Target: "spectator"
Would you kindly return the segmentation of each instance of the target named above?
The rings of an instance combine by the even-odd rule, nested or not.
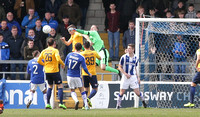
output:
[[[132,16],[134,23],[136,19],[137,18],[145,18],[145,10],[143,6],[138,6],[138,9],[137,7],[136,13],[133,14],[133,18]]]
[[[59,8],[60,8],[61,3],[62,4],[61,0],[45,0],[45,8],[46,12],[50,12],[52,17],[55,18],[57,17]]]
[[[24,17],[22,22],[21,24],[26,30],[25,29],[25,34],[26,38],[28,35],[28,31],[33,28],[35,27],[35,23],[38,18],[39,20],[39,17],[37,13],[37,11],[36,13],[34,9],[29,9],[28,12],[28,14]]]
[[[133,0],[120,0],[119,6],[120,18],[120,31],[123,32],[126,30],[127,30],[128,26],[128,21],[132,19],[133,14],[135,14],[136,8],[136,2]]]
[[[129,44],[135,44],[135,25],[133,21],[131,20],[130,19],[129,24],[128,30],[125,31],[123,37],[123,47],[124,49],[129,46],[127,45]]]
[[[0,5],[0,21],[4,20],[5,18],[5,12],[4,8]]]
[[[170,0],[170,4],[171,4],[170,8],[173,14],[173,16],[175,11],[178,7],[178,5],[179,1],[181,1],[185,4],[183,5],[186,6],[186,3],[188,0]]]
[[[28,12],[29,9],[35,9],[35,5],[34,0],[16,0],[14,7],[14,9],[17,13],[17,20],[20,24],[21,23],[23,18],[25,17]]]
[[[120,14],[117,10],[116,12],[116,8],[115,10],[116,6],[114,3],[111,3],[110,6],[111,11],[107,13],[108,23],[107,31],[108,31],[109,48],[110,55],[110,59],[113,60],[118,60],[119,58],[119,51],[120,35],[120,27],[119,29],[120,24],[119,17],[120,19]],[[115,46],[115,51],[114,53],[113,43]]]
[[[10,47],[10,59],[13,60],[23,60],[22,53],[21,55],[20,49],[22,45],[24,39],[23,38],[21,35],[18,35],[18,30],[16,26],[13,26],[11,30],[11,36],[9,38],[8,43]],[[11,72],[16,72],[17,65],[19,67],[19,71],[22,72],[24,72],[23,68],[23,64],[11,64]],[[16,74],[12,74],[11,76],[11,80],[15,80],[16,78]],[[24,80],[24,74],[20,74],[20,79],[23,80]]]
[[[0,60],[9,60],[10,52],[9,45],[3,41],[4,37],[3,38],[3,34],[0,33]],[[0,72],[8,72],[9,70],[9,65],[8,64],[0,63]],[[0,79],[4,78],[3,77],[2,73],[1,75],[0,73]],[[5,78],[7,79],[8,74],[7,76],[6,74]]]
[[[173,18],[172,12],[168,10],[166,13],[166,18]]]
[[[180,10],[179,12],[178,10],[178,18],[184,18],[185,14],[185,11],[184,10]]]
[[[34,58],[32,53],[36,50],[40,50],[39,49],[38,47],[34,45],[34,41],[32,40],[28,40],[28,45],[24,47],[24,60],[29,60]]]
[[[39,40],[39,38],[35,36],[35,33],[33,29],[30,29],[28,32],[28,36],[24,41],[22,45],[21,52],[22,53],[24,53],[24,47],[27,46],[28,42],[28,40],[33,40],[34,41],[34,45],[38,47],[40,52],[41,51],[43,50],[43,46],[42,45],[41,40]]]
[[[11,33],[8,28],[7,25],[7,21],[6,20],[2,20],[1,22],[0,33],[2,33],[4,37],[4,42],[7,42],[8,39],[11,34]]]
[[[22,34],[21,29],[21,28],[20,24],[16,21],[14,19],[13,13],[12,12],[8,12],[6,17],[7,17],[6,21],[7,19],[7,25],[10,31],[11,31],[13,25],[15,25],[18,29],[18,35],[21,35]]]
[[[37,19],[35,23],[36,25],[33,29],[35,33],[36,38],[38,38],[41,42],[43,47],[46,47],[47,43],[46,45],[46,39],[48,35],[49,34],[45,34],[42,30],[42,23],[41,19]]]
[[[58,17],[61,22],[62,22],[62,19],[64,15],[68,15],[71,23],[72,23],[76,26],[79,21],[80,21],[81,17],[81,12],[79,7],[75,2],[74,4],[73,0],[68,0],[67,2],[61,5],[58,13]]]
[[[150,11],[148,10],[154,8],[155,4],[154,5],[155,0],[134,0],[137,1],[136,4],[136,8],[140,7],[138,6],[143,6],[145,12],[146,11]]]
[[[149,10],[150,18],[156,18],[156,12],[154,8],[150,8]]]
[[[52,27],[50,34],[49,32],[50,35],[49,36],[46,40],[50,39],[49,38],[53,38],[56,43],[56,47],[55,48],[59,50],[59,53],[62,60],[64,60],[64,53],[63,53],[65,48],[65,44],[62,42],[60,38],[63,37],[58,33],[55,32],[57,31],[53,28]]]
[[[186,65],[182,64],[178,64],[177,62],[186,62],[186,44],[184,43],[182,39],[182,35],[177,35],[177,40],[178,38],[177,42],[174,43],[174,47],[172,51],[174,56],[174,62],[176,62],[174,66],[175,73],[185,73]],[[182,75],[182,78],[180,75],[175,77],[175,81],[177,81],[181,80],[182,82],[186,80],[185,79]]]
[[[42,27],[45,27],[43,26],[48,25],[52,28],[57,29],[58,25],[58,22],[51,17],[51,13],[50,12],[46,12],[45,15],[45,17],[42,22]]]
[[[58,29],[58,31],[57,32],[61,34],[62,37],[65,37],[65,40],[68,41],[69,40],[71,36],[68,31],[67,27],[72,24],[69,22],[69,16],[65,15],[64,17],[63,15],[63,22],[59,24]],[[65,58],[69,52],[70,53],[72,50],[72,45],[68,45],[70,46],[65,46],[64,55]]]
[[[192,4],[190,4],[188,8],[188,10],[185,16],[185,18],[196,18],[196,13],[194,9],[194,5]]]
[[[170,0],[153,0],[153,5],[155,6],[156,16],[163,18],[165,15],[165,14],[169,9],[170,4]]]
[[[86,20],[87,11],[89,6],[89,0],[75,0],[75,4],[76,2],[79,6],[81,10],[82,16],[80,22],[81,29],[84,29],[85,28]]]
[[[176,8],[174,12],[174,15],[177,19],[179,17],[178,14],[178,12],[183,11],[185,12],[185,7],[183,2],[181,1],[178,2],[178,7]]]
[[[197,19],[200,19],[200,11],[197,11],[196,16]]]

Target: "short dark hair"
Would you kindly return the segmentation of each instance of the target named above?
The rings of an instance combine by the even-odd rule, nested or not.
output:
[[[194,7],[194,4],[189,4],[188,8],[189,7],[192,7],[190,6]]]
[[[13,25],[12,28],[13,29],[18,29],[17,26]]]
[[[86,49],[90,48],[90,42],[89,41],[85,41],[84,44],[84,48],[88,48]]]
[[[37,50],[36,50],[32,52],[33,57],[36,57],[40,52]]]
[[[135,49],[135,44],[128,44],[128,46],[133,47],[131,48]]]
[[[128,24],[129,23],[134,23],[134,24],[136,23],[132,20],[129,20]]]
[[[29,38],[27,44],[29,41],[33,41],[34,43],[34,40],[30,39]]]
[[[47,41],[47,44],[50,46],[52,46],[54,43],[55,42],[53,38],[49,38]]]
[[[42,23],[42,20],[40,19],[35,20],[37,21],[41,21]]]
[[[75,45],[75,49],[78,51],[79,51],[83,48],[82,47],[81,43],[76,43]]]

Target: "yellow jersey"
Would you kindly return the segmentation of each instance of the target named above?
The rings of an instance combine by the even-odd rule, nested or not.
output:
[[[197,57],[200,53],[200,49],[199,48],[196,52]],[[198,68],[200,68],[200,62],[198,65]]]
[[[83,39],[82,34],[81,34],[77,32],[76,32],[72,35],[71,35],[70,39],[68,40],[72,42],[72,52],[76,51],[75,50],[75,44],[77,43],[81,43],[82,46],[83,44]]]
[[[44,66],[45,72],[46,73],[54,73],[59,72],[59,64],[64,65],[65,65],[63,61],[61,60],[58,49],[51,47],[47,47],[49,48],[44,49],[41,53],[39,57],[37,62],[42,65]],[[44,61],[44,62],[42,61],[43,59]]]
[[[82,52],[81,51],[81,56],[82,54],[85,58],[85,60],[89,73],[91,73],[92,75],[96,75],[96,58],[100,59],[101,58],[97,52],[95,51],[90,50],[86,50]],[[87,75],[88,77],[88,75],[82,68],[82,75]]]

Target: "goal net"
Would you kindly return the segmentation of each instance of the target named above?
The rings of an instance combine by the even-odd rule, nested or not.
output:
[[[140,78],[145,81],[175,81],[180,82],[191,81],[195,73],[195,61],[196,57],[195,52],[199,48],[200,32],[200,23],[198,19],[179,19],[173,18],[175,19],[159,18],[136,18],[136,55],[138,55],[140,60],[139,68]]]

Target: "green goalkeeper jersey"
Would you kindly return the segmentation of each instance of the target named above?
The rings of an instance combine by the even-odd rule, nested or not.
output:
[[[95,51],[100,52],[101,49],[104,48],[105,48],[104,43],[97,31],[86,31],[78,29],[76,31],[82,34],[88,35],[92,43],[93,43],[92,47],[93,47]]]

